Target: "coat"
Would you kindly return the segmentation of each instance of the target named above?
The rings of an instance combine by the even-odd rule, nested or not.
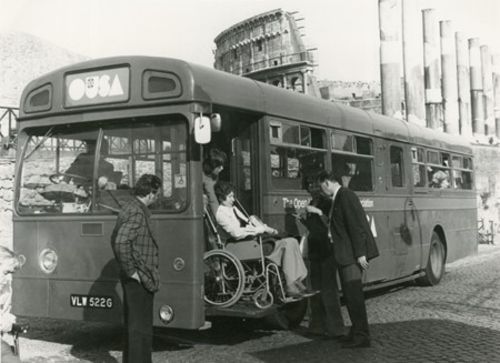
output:
[[[148,291],[155,292],[158,290],[160,281],[159,270],[159,260],[158,245],[151,231],[150,210],[141,202],[137,198],[133,198],[130,202],[126,204],[120,212],[111,238],[111,243],[115,257],[120,267],[121,272],[124,277],[130,277],[137,271],[142,284]]]
[[[333,205],[332,215],[330,221],[331,231],[335,258],[340,265],[344,266],[356,263],[359,256],[366,256],[367,260],[373,259],[379,255],[378,249],[363,208],[359,199],[355,193],[349,189],[341,187],[337,192]]]

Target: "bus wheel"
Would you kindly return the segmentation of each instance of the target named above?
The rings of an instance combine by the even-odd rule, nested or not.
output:
[[[285,304],[278,308],[277,312],[265,318],[267,324],[274,328],[286,330],[289,329],[293,329],[299,326],[303,319],[307,311],[308,299],[303,299],[301,300]]]
[[[428,260],[425,270],[425,275],[417,280],[420,284],[424,285],[429,286],[437,285],[440,281],[444,274],[445,270],[445,258],[446,256],[444,244],[438,234],[434,231],[431,238],[430,248]]]
[[[204,262],[205,268],[204,277],[205,301],[211,305],[222,307],[228,307],[236,303],[240,298],[243,293],[244,288],[245,274],[240,261],[233,255],[227,251],[219,250],[213,250],[206,253],[204,257]]]

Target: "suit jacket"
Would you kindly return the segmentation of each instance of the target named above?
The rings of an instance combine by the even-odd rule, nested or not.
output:
[[[137,271],[143,286],[150,292],[156,292],[159,287],[159,261],[158,246],[151,230],[150,223],[150,219],[151,211],[140,200],[134,198],[126,204],[120,212],[111,238],[111,243],[115,257],[118,262],[122,274],[126,277],[131,277]]]
[[[359,256],[366,256],[367,260],[373,259],[379,255],[378,249],[363,208],[357,195],[349,189],[341,187],[338,191],[333,204],[333,209],[330,223],[335,257],[338,263],[343,266],[356,263]]]

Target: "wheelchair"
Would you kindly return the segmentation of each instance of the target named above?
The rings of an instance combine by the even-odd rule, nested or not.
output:
[[[225,231],[218,227],[212,213],[205,209],[205,224],[208,230],[209,250],[204,254],[205,280],[205,291],[204,300],[208,305],[224,308],[229,307],[239,302],[251,303],[260,309],[268,309],[274,304],[284,304],[292,301],[286,297],[283,273],[277,264],[265,258],[265,249],[272,241],[264,236],[252,237],[254,239],[233,241],[225,236]]]

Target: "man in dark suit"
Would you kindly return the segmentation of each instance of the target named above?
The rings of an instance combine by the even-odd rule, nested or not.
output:
[[[151,229],[150,212],[148,207],[156,201],[162,184],[159,177],[149,174],[144,174],[139,178],[134,189],[135,198],[126,204],[120,212],[111,238],[111,242],[114,254],[120,268],[120,278],[123,289],[124,299],[123,311],[126,328],[126,339],[123,359],[123,363],[151,363],[153,328],[153,303],[154,293],[159,289],[159,261],[158,246]]]
[[[343,170],[335,170],[331,173],[324,171],[318,175],[318,182],[323,193],[331,198],[333,203],[329,212],[329,237],[333,247],[335,259],[339,266],[339,271],[342,285],[342,289],[352,326],[349,334],[346,338],[343,347],[348,348],[370,347],[370,336],[364,296],[362,288],[362,274],[369,266],[369,261],[373,258],[377,257],[379,253],[364,211],[359,199],[354,192],[341,186]]]

